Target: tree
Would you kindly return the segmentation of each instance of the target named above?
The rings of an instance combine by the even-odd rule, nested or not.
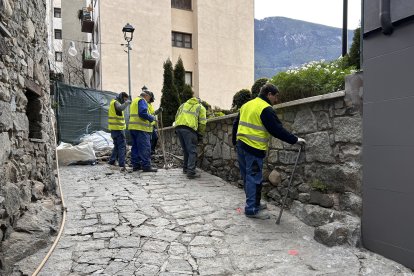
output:
[[[161,100],[161,107],[163,107],[162,120],[163,126],[171,126],[175,119],[175,115],[177,111],[180,104],[177,91],[174,84],[173,71],[173,66],[171,60],[167,59],[163,66],[164,67],[163,80],[163,84]]]
[[[184,93],[185,85],[185,69],[181,57],[179,57],[176,64],[175,64],[173,73],[174,75],[174,84],[177,91],[180,102],[181,103],[185,102],[183,98],[184,98],[183,91]]]
[[[185,84],[184,87],[181,98],[181,102],[183,103],[192,98],[194,94],[194,93],[191,86],[187,84]]]
[[[360,33],[361,29],[360,27],[356,29],[355,29],[354,33],[353,40],[348,57],[348,65],[350,66],[354,66],[357,68],[355,69],[360,69]]]
[[[256,98],[259,94],[261,87],[266,84],[269,80],[270,79],[264,78],[260,78],[256,80],[251,89],[252,98]]]
[[[77,86],[89,88],[90,86],[90,73],[87,71],[90,69],[82,69],[82,55],[78,53],[77,55],[73,57],[63,51],[62,56],[62,64],[59,65],[56,61],[49,61],[50,68],[54,75],[58,76],[61,75],[58,80],[67,84]]]
[[[243,89],[239,91],[233,96],[233,99],[232,108],[239,109],[245,103],[252,99],[252,97],[251,92],[247,89]]]

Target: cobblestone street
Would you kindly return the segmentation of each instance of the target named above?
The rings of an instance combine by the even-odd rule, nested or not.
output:
[[[190,180],[183,175],[180,169],[160,170],[156,173],[124,173],[107,165],[61,167],[60,174],[68,210],[68,217],[64,234],[57,248],[39,275],[257,275],[412,275],[407,269],[394,262],[369,252],[349,247],[326,247],[313,240],[313,228],[305,225],[286,211],[279,226],[275,224],[275,218],[280,209],[269,204],[272,219],[265,221],[246,218],[243,213],[244,197],[243,190],[233,186],[212,175],[202,172],[200,179]]]

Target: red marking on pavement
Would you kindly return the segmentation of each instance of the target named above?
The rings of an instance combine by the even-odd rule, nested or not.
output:
[[[296,250],[288,250],[288,254],[291,255],[295,256],[298,255],[298,251]]]
[[[236,210],[240,215],[241,211],[241,208],[237,208]]]

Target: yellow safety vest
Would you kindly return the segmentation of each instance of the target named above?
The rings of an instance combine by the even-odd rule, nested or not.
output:
[[[261,150],[267,150],[270,137],[269,133],[264,126],[261,120],[260,115],[264,109],[271,105],[259,97],[254,98],[256,99],[251,100],[243,105],[240,110],[240,119],[237,132],[237,139],[254,148]]]
[[[124,130],[126,127],[125,122],[124,113],[122,110],[122,115],[120,116],[116,114],[115,105],[116,100],[114,98],[112,101],[111,99],[110,105],[108,111],[108,129],[111,130]]]
[[[182,125],[192,128],[194,130],[199,132],[200,134],[204,134],[206,126],[207,121],[206,114],[206,110],[202,104],[200,104],[198,100],[194,97],[186,102],[180,106],[177,112],[175,122],[175,127]]]
[[[128,127],[128,130],[138,130],[148,132],[152,132],[153,128],[153,127],[150,122],[139,117],[139,107],[138,103],[142,100],[144,101],[146,100],[141,97],[136,97],[132,102],[130,108],[130,115]]]
[[[148,103],[148,113],[151,115],[155,116],[155,112],[154,108],[151,103]],[[154,121],[150,123],[152,124],[150,125],[155,126],[157,124],[156,121]]]

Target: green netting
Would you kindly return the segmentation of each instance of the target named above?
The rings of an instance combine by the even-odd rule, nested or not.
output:
[[[115,98],[118,94],[110,91],[104,91],[86,88],[71,86],[61,83],[56,83],[56,96],[57,108],[56,112],[59,142],[60,141],[73,144],[78,144],[82,136],[86,134],[90,134],[96,131],[101,130],[108,132],[107,126],[107,118],[110,101]],[[129,114],[124,114],[127,119]]]

